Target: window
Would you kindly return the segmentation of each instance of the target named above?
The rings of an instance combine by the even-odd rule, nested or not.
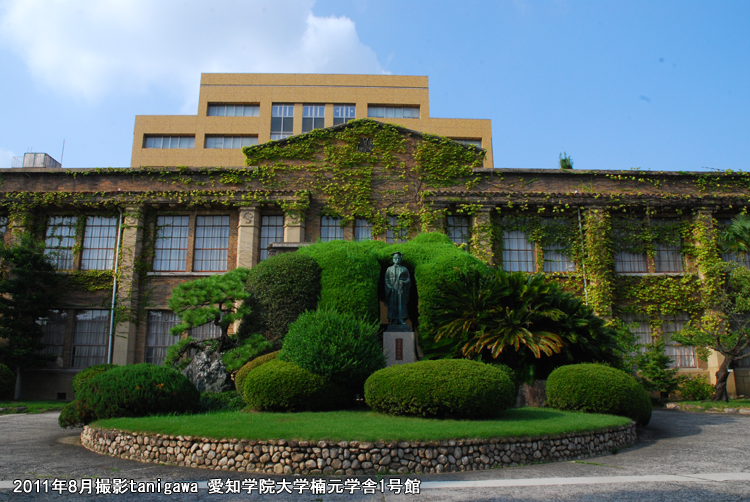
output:
[[[373,118],[420,118],[419,113],[419,106],[368,106],[368,117]]]
[[[406,242],[408,239],[408,228],[399,227],[399,222],[397,216],[389,216],[389,225],[387,229],[386,235],[386,239],[387,243],[397,243]]]
[[[206,136],[205,141],[205,149],[239,149],[246,146],[258,145],[258,138],[253,136]]]
[[[5,234],[7,230],[8,218],[5,216],[0,216],[0,239]]]
[[[243,105],[221,104],[209,104],[208,109],[208,116],[218,116],[257,117],[259,116],[259,105]]]
[[[195,327],[194,327],[189,330],[189,335],[196,340],[204,340],[219,337],[222,333],[221,327],[212,322],[211,322]]]
[[[274,104],[272,107],[271,132],[271,139],[275,140],[287,138],[293,134],[294,104]]]
[[[85,368],[106,362],[107,348],[107,341],[109,330],[109,310],[83,310],[76,313],[76,319],[71,358],[71,368]]]
[[[648,272],[646,256],[645,254],[640,254],[624,252],[619,252],[615,254],[615,271],[619,273],[644,273]]]
[[[647,273],[651,271],[658,273],[678,273],[683,272],[684,268],[679,235],[679,221],[666,219],[640,219],[632,218],[613,219],[613,240],[615,244],[615,271],[619,273]]]
[[[627,314],[622,317],[622,319],[628,326],[632,333],[638,337],[637,344],[638,344],[640,353],[645,353],[646,349],[645,346],[654,342],[651,328],[648,317],[642,315],[632,314]]]
[[[157,220],[154,263],[153,268],[154,271],[185,271],[186,267],[186,262],[188,242],[189,220],[189,216],[159,216]]]
[[[169,330],[179,324],[180,320],[177,315],[169,311],[149,311],[148,316],[147,336],[145,362],[158,365],[162,365],[164,361],[168,347],[177,342],[180,338],[179,336],[171,335]]]
[[[45,346],[41,351],[42,354],[49,354],[55,356],[56,360],[52,364],[56,367],[62,367],[62,361],[64,346],[67,324],[67,312],[64,310],[52,310],[49,317],[38,319],[37,322],[41,327],[43,335],[40,340]]]
[[[474,146],[480,148],[482,148],[482,143],[481,139],[452,139],[455,141],[461,144],[463,144],[469,146]]]
[[[165,149],[181,149],[194,148],[195,144],[195,136],[146,136],[144,142],[144,148]]]
[[[333,121],[333,125],[343,124],[355,119],[355,105],[334,105]]]
[[[82,270],[111,270],[113,266],[118,223],[117,217],[88,216],[84,233],[81,267]]]
[[[357,218],[355,221],[355,241],[362,241],[373,240],[372,227],[372,223],[365,219]]]
[[[447,227],[448,235],[452,242],[459,244],[468,244],[470,235],[470,220],[468,216],[447,216]]]
[[[740,358],[735,360],[735,367],[740,368],[746,368],[750,367],[750,345],[740,352]]]
[[[74,267],[74,254],[73,250],[76,243],[76,235],[77,217],[73,216],[53,216],[48,219],[48,224],[46,234],[46,248],[45,253],[52,257],[53,262],[58,270],[72,270]]]
[[[321,241],[325,242],[343,239],[343,230],[341,226],[341,218],[326,216],[321,217]]]
[[[512,230],[510,231],[505,231],[503,237],[503,269],[507,271],[514,271],[533,272],[536,270],[535,263],[535,245],[527,239],[525,233],[519,230]]]
[[[194,255],[194,271],[227,271],[227,264],[229,233],[229,215],[224,216],[197,216],[196,221],[196,225]]]
[[[563,253],[564,247],[557,244],[551,244],[543,248],[544,264],[544,272],[552,273],[557,272],[561,272],[565,273],[570,272],[575,272],[575,264],[567,253]]]
[[[683,272],[683,258],[681,252],[681,248],[679,236],[675,229],[673,233],[677,234],[676,239],[673,239],[669,242],[658,240],[654,241],[654,261],[656,273],[678,273]],[[666,228],[673,227],[679,222],[659,219],[651,221],[651,226],[657,228]]]
[[[303,105],[302,133],[308,132],[314,129],[319,129],[324,128],[325,105]]]
[[[687,315],[683,314],[677,314],[673,316],[666,316],[662,325],[662,335],[666,343],[665,354],[672,359],[671,367],[685,367],[692,368],[697,366],[694,347],[684,346],[670,340],[670,334],[682,330],[685,324],[689,319]]]
[[[261,221],[260,257],[260,260],[265,260],[268,256],[268,244],[275,242],[283,242],[283,234],[284,216],[262,216]]]

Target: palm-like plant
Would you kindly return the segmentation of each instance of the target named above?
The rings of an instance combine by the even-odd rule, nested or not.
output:
[[[453,284],[446,284],[436,302],[438,313],[435,319],[437,327],[437,339],[451,338],[457,342],[462,354],[466,357],[475,357],[487,349],[493,358],[497,358],[507,347],[511,347],[517,352],[523,348],[527,349],[538,359],[542,353],[548,356],[560,352],[564,345],[562,337],[546,327],[561,319],[565,313],[552,305],[553,298],[558,291],[540,275],[528,275],[521,272],[507,273],[501,270],[494,270],[487,274],[474,271],[460,274],[460,279]]]
[[[724,230],[720,236],[719,241],[722,247],[726,252],[742,254],[750,253],[750,215],[746,214],[741,214],[732,219],[731,225]]]

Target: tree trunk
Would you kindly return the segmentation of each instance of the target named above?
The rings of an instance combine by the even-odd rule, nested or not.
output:
[[[712,396],[711,401],[719,401],[723,400],[728,403],[728,396],[726,388],[729,375],[728,366],[729,361],[726,357],[716,373],[716,382],[714,395]]]
[[[21,399],[21,369],[20,367],[16,369],[16,379],[14,393],[14,400],[16,400],[17,401]]]

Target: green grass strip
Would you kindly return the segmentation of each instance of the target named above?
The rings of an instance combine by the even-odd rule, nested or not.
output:
[[[681,406],[687,405],[700,407],[706,410],[713,408],[719,409],[732,408],[750,408],[750,399],[746,399],[730,399],[729,403],[722,401],[676,401],[675,403]]]
[[[4,411],[0,411],[0,415],[21,413],[28,414],[38,413],[61,410],[67,403],[66,402],[49,400],[50,401],[22,401],[0,400],[0,409],[5,409]],[[18,408],[27,408],[24,410],[18,412]]]
[[[530,437],[596,430],[630,424],[630,419],[617,416],[598,414],[587,414],[537,408],[508,409],[500,419],[488,420],[445,420],[382,415],[371,411],[353,411],[282,413],[223,412],[199,415],[161,416],[110,419],[97,421],[91,426],[106,429],[117,429],[132,432],[147,432],[174,435],[255,440],[284,439],[289,440],[324,441],[432,441],[448,439],[511,437]]]

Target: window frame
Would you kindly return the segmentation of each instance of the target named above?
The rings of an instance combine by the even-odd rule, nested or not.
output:
[[[302,123],[302,133],[306,133],[316,129],[323,129],[325,126],[325,104],[303,104]]]
[[[260,103],[208,103],[207,106],[206,116],[213,117],[260,117]],[[216,111],[223,107],[223,114],[212,114],[212,108]],[[228,107],[232,107],[233,115],[227,115],[226,113]],[[242,114],[237,116],[237,108],[242,107]]]
[[[160,135],[144,134],[142,149],[195,149],[195,135]],[[167,145],[163,142],[167,140]],[[172,146],[174,142],[176,146]],[[182,141],[184,138],[186,142]]]
[[[285,216],[282,214],[268,214],[261,216],[259,247],[259,262],[267,258],[268,258],[268,244],[275,242],[284,242],[284,236]],[[264,232],[265,229],[274,229],[274,235],[268,235],[268,232]],[[280,225],[276,223],[272,224],[267,224],[273,217],[275,222],[280,221]],[[277,239],[280,237],[280,240],[271,240],[273,239]],[[280,236],[276,234],[280,232]]]
[[[352,104],[333,104],[333,126],[344,124],[356,119],[356,105]],[[337,117],[337,111],[339,115],[343,115]]]
[[[272,107],[270,133],[270,140],[278,140],[287,138],[293,135],[294,121],[294,109],[295,107],[293,103],[273,103]]]
[[[254,146],[258,144],[258,135],[232,135],[210,134],[206,134],[204,140],[204,149],[217,150],[225,150],[229,149],[233,150],[240,149],[247,146]],[[234,145],[239,141],[239,147]],[[221,145],[217,146],[220,140]],[[229,145],[227,147],[227,141],[229,141]]]
[[[368,118],[395,119],[420,119],[421,117],[420,105],[390,105],[368,104]],[[409,116],[404,116],[408,114]]]
[[[71,351],[70,368],[87,368],[97,364],[102,364],[106,362],[108,349],[110,310],[106,309],[84,309],[75,311],[75,318]],[[95,322],[100,323],[100,329],[102,330],[98,335],[102,337],[103,343],[85,343],[77,342],[79,335],[83,337],[87,335],[92,337],[97,336],[96,331],[79,331],[80,323],[84,321]],[[99,351],[104,353],[91,355],[93,354],[76,355],[77,349],[86,347],[94,347],[104,348]],[[95,312],[107,314],[102,317],[95,319],[88,320],[79,318],[87,312]],[[83,358],[87,361],[91,360],[89,365],[76,365],[76,358]]]
[[[471,235],[471,218],[467,215],[450,215],[446,217],[446,233],[453,243],[459,245],[464,244],[468,245],[470,243]],[[463,231],[459,233],[462,229]]]
[[[344,240],[344,234],[342,226],[341,228],[342,217],[337,217],[327,216],[323,215],[320,220],[320,238],[321,242],[329,242],[337,240]]]
[[[525,231],[517,229],[513,230],[508,230],[504,229],[502,239],[503,248],[502,251],[502,269],[509,272],[520,271],[530,273],[536,273],[536,255],[537,251],[535,243],[529,240]],[[525,243],[525,247],[511,247],[507,244],[519,242]],[[521,253],[530,253],[530,259],[521,259]]]

